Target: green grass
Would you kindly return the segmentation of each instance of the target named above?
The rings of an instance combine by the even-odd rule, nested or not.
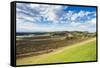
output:
[[[47,58],[51,61],[49,62],[56,62],[54,61],[59,62],[69,62],[82,61],[91,61],[96,60],[96,55],[95,57],[96,53],[95,41],[91,41],[91,42],[78,46],[67,49],[66,49],[60,53],[58,54],[52,55],[54,56],[50,56]]]
[[[32,64],[40,64],[49,63],[53,63],[68,62],[73,62],[88,61],[95,61],[96,59],[96,42],[95,38],[89,40],[76,44],[75,44],[71,46],[59,49],[57,51],[50,53],[42,55],[37,56],[33,56],[19,59],[17,61],[17,65]]]

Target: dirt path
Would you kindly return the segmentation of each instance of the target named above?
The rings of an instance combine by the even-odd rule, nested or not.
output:
[[[74,44],[70,46],[59,48],[56,50],[50,53],[45,54],[36,56],[33,56],[22,58],[17,59],[16,63],[17,61],[17,65],[31,64],[37,63],[43,59],[44,59],[49,56],[52,55],[54,55],[62,52],[66,49],[67,49],[79,46],[87,43],[95,40],[97,38],[93,38],[79,43]]]

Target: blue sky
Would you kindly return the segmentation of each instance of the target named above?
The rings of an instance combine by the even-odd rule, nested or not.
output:
[[[17,3],[16,6],[16,31],[19,32],[45,32],[60,31],[83,31],[96,32],[96,7],[88,7],[76,6],[72,6],[56,5],[51,5],[35,4],[29,4],[21,3]]]

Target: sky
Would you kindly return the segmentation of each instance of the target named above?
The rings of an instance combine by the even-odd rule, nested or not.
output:
[[[81,31],[96,32],[96,7],[75,6],[61,5],[54,5],[40,4],[24,3],[17,3],[16,6],[16,31],[19,32],[47,32],[62,31]]]

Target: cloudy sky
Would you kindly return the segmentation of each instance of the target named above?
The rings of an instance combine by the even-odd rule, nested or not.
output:
[[[28,4],[22,3],[17,3],[16,6],[16,31],[19,32],[44,32],[59,31],[83,31],[96,32],[96,7],[88,7],[76,6],[72,6],[56,5],[52,5],[36,4],[32,4],[26,3]]]

